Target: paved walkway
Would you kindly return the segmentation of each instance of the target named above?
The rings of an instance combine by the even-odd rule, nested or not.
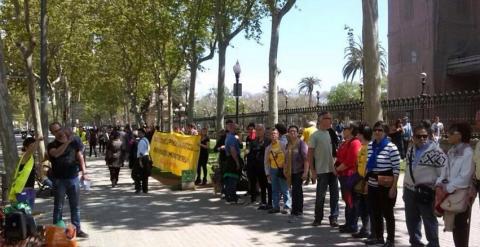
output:
[[[128,168],[121,169],[120,185],[111,189],[107,168],[102,160],[88,158],[87,164],[93,183],[92,190],[87,192],[83,191],[81,196],[82,228],[91,235],[89,239],[78,241],[81,247],[119,246],[241,246],[365,246],[362,242],[351,238],[349,234],[340,234],[337,229],[324,226],[314,228],[309,225],[313,219],[314,194],[315,186],[305,186],[305,216],[302,222],[290,224],[286,215],[270,215],[263,211],[256,210],[257,205],[228,205],[212,194],[212,188],[202,188],[195,191],[172,191],[151,178],[150,194],[134,194]],[[403,203],[400,196],[396,206],[397,228],[397,246],[408,246],[408,237],[404,220]],[[37,198],[37,210],[46,212],[38,218],[40,223],[46,224],[50,223],[53,209],[53,198]],[[480,216],[477,199],[472,215],[471,246],[480,246]],[[441,246],[453,246],[451,233],[441,233]],[[66,220],[69,216],[69,210],[67,205],[64,214]],[[340,219],[344,220],[342,210]]]

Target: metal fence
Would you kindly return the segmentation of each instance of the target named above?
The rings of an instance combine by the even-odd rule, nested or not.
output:
[[[415,97],[386,100],[381,102],[383,110],[384,118],[389,124],[393,124],[396,119],[408,116],[412,123],[416,123],[423,119],[430,119],[432,122],[435,116],[439,116],[441,121],[446,126],[456,122],[468,122],[473,125],[475,121],[475,115],[476,111],[480,110],[480,90],[471,91],[453,92],[434,95],[428,95]],[[308,121],[315,120],[318,112],[324,111],[328,111],[332,113],[334,119],[346,121],[351,120],[355,121],[362,120],[362,114],[364,107],[363,102],[358,101],[341,104],[323,104],[307,108],[296,108],[279,110],[279,122],[288,125],[294,124],[303,127]],[[258,123],[266,123],[268,112],[263,111],[239,114],[239,125],[242,130],[251,122]],[[200,117],[194,118],[195,123],[205,126],[211,129],[215,129],[215,116],[209,117]],[[234,119],[236,115],[227,115],[224,119]]]

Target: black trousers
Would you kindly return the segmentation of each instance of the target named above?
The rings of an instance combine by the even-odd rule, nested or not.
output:
[[[291,214],[294,215],[302,215],[303,213],[303,205],[304,201],[303,192],[303,187],[302,189],[303,183],[302,176],[303,172],[299,173],[293,173],[292,176],[292,207]]]
[[[116,183],[117,182],[118,182],[119,177],[120,167],[109,167],[110,175],[110,179],[111,181]]]
[[[204,157],[200,157],[198,162],[197,169],[197,180],[200,180],[201,178],[201,172],[203,169],[203,179],[206,180],[207,178],[207,170],[208,156]]]
[[[97,155],[96,146],[96,144],[91,144],[90,147],[89,157],[93,156],[92,155],[92,148],[93,150],[96,158]]]
[[[247,174],[249,182],[249,192],[251,196],[251,202],[256,201],[258,196],[257,183],[259,184],[260,190],[261,203],[265,205],[272,206],[272,188],[270,183],[269,183],[266,175],[262,164],[262,166],[255,166],[247,168]],[[267,194],[268,196],[268,202],[267,199]]]
[[[100,153],[104,153],[106,150],[106,144],[108,143],[101,141],[99,143],[99,151]]]
[[[390,198],[388,194],[389,194],[389,189],[381,186],[378,187],[368,186],[368,203],[372,213],[371,222],[371,230],[373,237],[379,239],[383,239],[383,235],[384,229],[383,219],[385,219],[387,231],[387,240],[393,243],[395,238],[395,221],[393,209],[397,198]]]
[[[149,192],[148,191],[148,179],[150,175],[151,171],[149,167],[145,166],[141,167],[140,162],[136,162],[133,167],[132,170],[132,179],[134,180],[135,186],[135,190],[138,191],[142,190],[145,193]]]
[[[455,215],[453,234],[453,236],[454,242],[456,247],[468,247],[469,245],[470,220],[471,216],[471,206],[469,206],[465,212]]]

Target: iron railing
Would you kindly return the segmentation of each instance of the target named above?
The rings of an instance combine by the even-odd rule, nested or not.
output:
[[[385,100],[381,102],[384,116],[384,120],[391,124],[397,119],[408,116],[412,123],[417,123],[423,119],[430,119],[432,122],[435,116],[439,116],[441,121],[446,127],[456,122],[467,122],[474,125],[476,111],[480,110],[480,90],[452,92],[435,95],[429,95],[414,97]],[[316,120],[316,114],[321,111],[330,111],[335,119],[344,120],[362,120],[362,115],[364,107],[363,102],[359,101],[355,101],[342,104],[323,104],[312,107],[287,109],[279,110],[279,122],[289,125],[294,124],[300,126],[305,126],[308,121]],[[258,112],[243,113],[239,115],[239,122],[240,128],[244,129],[250,122],[259,123],[266,123],[268,112],[262,111]],[[215,129],[215,115],[208,117],[198,117],[194,118],[195,123]],[[225,119],[234,119],[236,115],[226,115]]]

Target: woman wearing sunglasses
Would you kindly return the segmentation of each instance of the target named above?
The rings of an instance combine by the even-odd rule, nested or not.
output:
[[[396,146],[388,140],[389,127],[384,121],[378,121],[373,125],[374,135],[374,140],[369,144],[368,149],[367,174],[368,188],[368,199],[370,207],[372,211],[372,219],[371,223],[372,237],[366,241],[366,245],[371,245],[384,244],[383,247],[389,247],[394,246],[395,230],[395,221],[393,209],[396,200],[397,190],[397,183],[400,170],[400,155]],[[387,240],[385,243],[383,236],[384,229],[383,218],[385,218],[387,231]]]
[[[447,157],[437,143],[431,139],[432,130],[430,123],[425,121],[414,127],[413,145],[408,149],[406,157],[407,165],[404,178],[404,187],[403,198],[405,205],[406,224],[409,235],[409,241],[412,246],[426,246],[421,241],[422,236],[421,229],[422,220],[424,226],[426,237],[428,241],[428,246],[435,247],[439,247],[438,230],[438,222],[436,217],[433,212],[433,206],[435,193],[434,188],[436,180],[440,176],[442,167],[446,165],[447,161]]]

